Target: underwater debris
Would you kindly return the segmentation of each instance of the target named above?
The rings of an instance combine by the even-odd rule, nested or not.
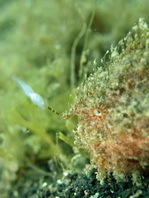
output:
[[[147,24],[140,18],[138,25],[135,25],[125,38],[118,43],[117,47],[111,47],[110,60],[104,67],[100,67],[92,74],[85,81],[78,89],[76,92],[76,96],[75,101],[71,109],[71,113],[78,116],[79,119],[77,128],[75,132],[76,136],[76,144],[86,149],[90,154],[92,164],[98,167],[98,177],[102,183],[106,177],[112,173],[115,178],[119,181],[123,181],[131,175],[135,183],[139,175],[143,174],[149,171],[149,57],[149,30]]]
[[[30,98],[33,103],[42,109],[45,109],[46,107],[45,103],[43,99],[39,94],[35,93],[33,89],[26,83],[21,80],[14,75],[13,74],[12,78],[19,86],[23,91],[25,94],[26,95]]]

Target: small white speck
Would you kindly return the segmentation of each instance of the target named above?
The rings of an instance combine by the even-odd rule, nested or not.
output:
[[[96,67],[97,63],[97,58],[95,58],[93,62],[93,63]]]
[[[68,176],[68,172],[64,172],[63,174],[65,177]]]
[[[57,180],[58,185],[59,184],[61,184],[64,183],[60,180]]]
[[[112,193],[114,193],[114,191],[112,190],[109,191]]]
[[[44,182],[41,187],[43,188],[47,186],[47,182]]]

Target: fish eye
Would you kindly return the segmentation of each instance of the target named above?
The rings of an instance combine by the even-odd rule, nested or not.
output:
[[[94,115],[98,117],[102,117],[102,114],[100,109],[94,109]]]

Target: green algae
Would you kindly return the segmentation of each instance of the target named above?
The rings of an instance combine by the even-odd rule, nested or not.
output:
[[[80,85],[83,80],[85,75],[89,75],[94,69],[100,65],[100,60],[113,43],[114,47],[118,41],[125,36],[132,25],[137,22],[140,17],[144,17],[145,21],[148,22],[148,0],[126,1],[127,0],[113,1],[108,0],[102,1],[74,1],[64,0],[60,1],[56,0],[48,1],[35,1],[31,0],[21,1],[15,0],[13,1],[0,1],[0,8],[1,13],[0,24],[0,102],[1,106],[0,117],[0,168],[1,172],[0,177],[1,182],[0,187],[1,191],[6,191],[11,185],[11,181],[18,177],[17,173],[23,166],[24,171],[28,166],[33,167],[38,166],[37,162],[56,158],[56,160],[59,164],[57,172],[63,172],[62,167],[68,168],[72,157],[78,153],[78,149],[71,149],[74,144],[74,136],[72,132],[76,125],[76,121],[66,121],[47,111],[40,110],[29,101],[12,81],[10,76],[16,75],[35,89],[35,92],[39,93],[51,107],[60,112],[64,112],[69,109],[74,100],[74,92],[73,88]],[[70,145],[67,145],[60,140],[57,142],[58,136]],[[102,70],[102,75],[107,76],[107,70]],[[74,64],[74,69],[70,66]],[[72,95],[71,99],[68,95]]]

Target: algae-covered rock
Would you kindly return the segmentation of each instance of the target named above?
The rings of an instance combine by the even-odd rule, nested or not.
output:
[[[91,162],[98,167],[98,176],[102,182],[106,175],[108,175],[112,173],[117,180],[124,180],[130,175],[135,179],[137,174],[138,175],[145,173],[149,171],[149,30],[147,25],[141,18],[138,24],[134,26],[124,39],[120,41],[116,47],[111,47],[111,51],[109,57],[109,62],[100,67],[78,88],[74,105],[72,106],[71,113],[78,116],[79,119],[78,126],[75,132],[76,134],[76,143],[87,150],[91,156]]]

